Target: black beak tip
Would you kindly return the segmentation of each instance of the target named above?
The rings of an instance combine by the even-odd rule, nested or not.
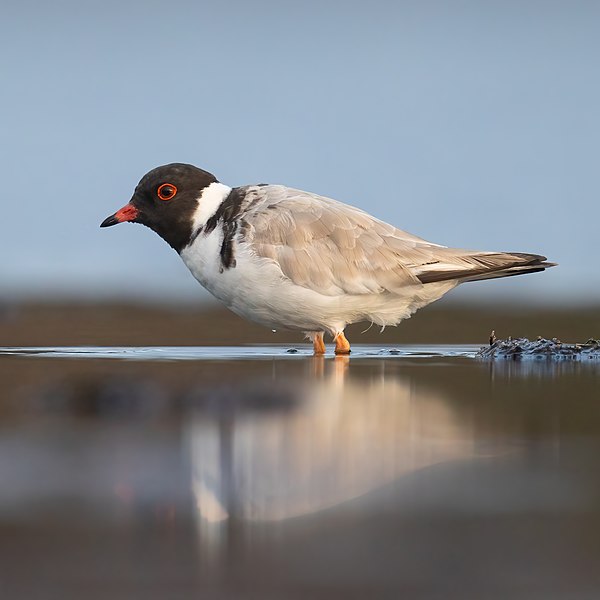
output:
[[[115,216],[116,215],[112,215],[108,217],[100,224],[100,228],[109,227],[118,224],[119,222]]]

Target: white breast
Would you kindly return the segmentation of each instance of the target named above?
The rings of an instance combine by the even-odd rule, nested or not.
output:
[[[311,290],[296,285],[284,276],[277,264],[270,260],[258,257],[251,251],[247,244],[236,242],[234,246],[235,267],[223,268],[220,253],[223,236],[220,226],[207,235],[200,234],[192,244],[181,252],[181,257],[195,278],[211,293],[237,314],[271,328],[278,328],[282,327],[304,331],[323,330],[323,319],[343,323],[339,316],[339,303],[336,298],[323,296]]]

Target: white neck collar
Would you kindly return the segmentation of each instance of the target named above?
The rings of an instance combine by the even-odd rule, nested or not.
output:
[[[223,201],[227,198],[231,191],[230,187],[219,182],[213,182],[203,190],[198,200],[198,206],[193,217],[193,232],[196,232],[207,223],[207,222],[216,212]]]

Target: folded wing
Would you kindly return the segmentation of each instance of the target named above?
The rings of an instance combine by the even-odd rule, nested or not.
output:
[[[242,233],[257,255],[277,262],[285,276],[296,284],[327,295],[395,293],[408,286],[419,286],[442,281],[454,280],[458,282],[507,276],[542,270],[552,265],[543,256],[519,253],[482,252],[448,248],[427,241],[389,225],[354,207],[310,193],[281,186],[267,185],[245,187],[247,203],[244,210]]]

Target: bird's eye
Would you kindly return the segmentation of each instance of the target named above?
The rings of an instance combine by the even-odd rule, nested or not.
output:
[[[157,194],[160,199],[164,201],[171,200],[175,196],[177,192],[177,188],[172,184],[168,183],[164,183],[159,186],[157,190]]]

